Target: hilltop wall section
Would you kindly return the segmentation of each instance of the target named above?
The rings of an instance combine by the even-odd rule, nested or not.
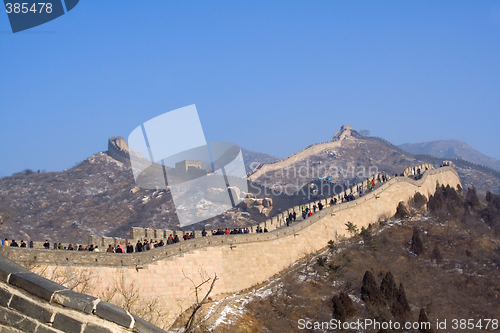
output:
[[[352,125],[343,125],[340,130],[335,133],[332,141],[323,142],[314,144],[307,147],[298,152],[291,155],[281,160],[267,164],[260,164],[253,170],[247,174],[247,178],[252,181],[255,180],[267,172],[271,172],[276,170],[283,169],[311,155],[317,154],[327,149],[332,149],[341,146],[341,141],[352,136],[353,130]]]
[[[15,261],[24,265],[37,265],[50,269],[65,266],[68,272],[77,273],[88,269],[102,281],[92,291],[96,294],[112,287],[118,277],[128,284],[138,286],[140,295],[146,297],[164,295],[162,307],[170,310],[169,319],[173,321],[182,310],[193,303],[192,283],[187,277],[196,280],[201,270],[213,277],[216,273],[219,278],[214,287],[214,294],[232,293],[259,284],[290,265],[305,255],[323,249],[329,240],[336,240],[348,236],[345,224],[350,221],[361,228],[376,222],[382,214],[393,215],[400,201],[406,201],[418,192],[426,196],[433,194],[437,183],[457,187],[461,182],[455,170],[450,167],[444,167],[426,171],[418,181],[405,177],[395,177],[377,187],[376,189],[353,201],[328,207],[301,222],[288,227],[279,228],[267,233],[203,237],[139,253],[123,254],[65,251],[42,251],[34,249],[19,249],[2,246],[0,252]],[[265,222],[272,226],[279,226],[279,216]]]
[[[131,159],[130,152],[126,150],[128,149],[124,149],[118,145],[115,137],[113,137],[108,139],[108,149],[106,153],[111,157],[116,160],[128,166],[131,166],[130,157]],[[138,156],[134,156],[134,163],[138,166],[145,169],[151,166],[151,162],[147,160]]]
[[[260,165],[250,173],[249,172],[248,179],[254,181],[261,176],[267,172],[271,172],[276,170],[283,169],[295,163],[300,160],[305,158],[311,155],[317,154],[323,151],[323,150],[336,148],[341,146],[341,140],[337,141],[331,141],[320,143],[315,144],[308,147],[282,160],[273,163]],[[341,134],[345,137],[345,133]]]
[[[289,166],[306,157],[319,153],[324,150],[341,146],[341,141],[352,135],[353,130],[345,125],[343,125],[340,130],[335,133],[333,141],[314,144],[288,157],[270,164],[261,164],[259,165],[247,175],[248,179],[254,181],[267,172],[275,171]],[[447,158],[438,157],[428,154],[414,154],[403,149],[380,137],[364,137],[368,140],[380,142],[388,145],[395,150],[412,157],[437,165],[441,165],[444,160],[448,160],[463,168],[474,168],[484,172],[491,173],[500,178],[500,171],[484,165],[482,165],[459,158]]]

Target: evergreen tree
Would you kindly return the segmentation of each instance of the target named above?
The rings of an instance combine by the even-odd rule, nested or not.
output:
[[[338,248],[334,241],[332,240],[331,239],[328,243],[328,248],[331,253],[334,253]]]
[[[428,209],[431,213],[436,214],[440,212],[444,209],[444,202],[445,198],[443,193],[444,189],[442,186],[437,185],[436,188],[434,195],[430,195],[427,205]]]
[[[424,253],[424,248],[423,243],[420,236],[420,233],[417,227],[415,226],[413,230],[413,234],[411,244],[411,248],[410,246],[411,251],[417,255],[420,255]]]
[[[471,187],[473,188],[468,188],[467,191],[465,199],[465,205],[473,210],[478,208],[480,204],[479,201],[479,200],[475,187]]]
[[[401,202],[399,202],[395,216],[395,218],[403,219],[409,216],[410,214],[406,206],[402,200]]]
[[[369,303],[373,305],[381,305],[385,304],[383,295],[378,287],[374,277],[372,273],[367,270],[364,275],[362,282],[361,291],[362,298],[365,303]]]
[[[354,236],[358,234],[358,229],[356,225],[349,221],[349,222],[345,224],[347,228],[347,231],[352,235],[350,236]]]
[[[398,290],[395,283],[393,275],[390,271],[388,271],[382,281],[380,286],[380,290],[384,296],[388,304],[391,304],[397,301],[398,291]]]
[[[402,283],[400,283],[398,295],[398,302],[404,310],[405,314],[409,314],[411,311],[411,309],[407,300],[405,290]]]
[[[431,259],[434,260],[435,260],[435,262],[439,264],[442,260],[442,256],[440,251],[437,245],[438,244],[436,244],[433,249],[431,256]]]
[[[371,231],[369,228],[367,229],[363,227],[362,228],[360,234],[360,235],[362,238],[365,246],[369,246],[373,245],[373,236]]]
[[[428,323],[429,321],[429,320],[425,311],[424,308],[421,308],[420,310],[418,322],[421,324],[424,323]],[[419,330],[423,333],[432,333],[434,332],[432,328],[429,328],[421,326]]]
[[[416,209],[420,209],[427,204],[427,198],[419,192],[417,192],[410,200],[410,205]]]

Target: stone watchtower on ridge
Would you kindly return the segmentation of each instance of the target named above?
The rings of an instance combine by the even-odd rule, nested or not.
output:
[[[351,133],[353,129],[353,126],[351,125],[342,125],[340,129],[335,133],[333,137],[333,141],[339,141],[347,137],[351,136]]]
[[[181,170],[185,172],[186,172],[190,169],[188,168],[193,168],[202,169],[202,165],[200,160],[185,160],[175,163],[175,169],[177,170]]]

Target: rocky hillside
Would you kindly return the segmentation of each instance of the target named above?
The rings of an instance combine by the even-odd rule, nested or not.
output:
[[[94,235],[127,238],[131,226],[164,229],[178,229],[178,222],[170,192],[163,190],[144,190],[136,188],[131,168],[115,160],[104,153],[97,153],[76,166],[63,172],[35,173],[28,171],[0,179],[0,215],[6,220],[2,236],[6,238],[39,240],[50,239],[54,241],[86,243],[88,235]],[[220,217],[207,221],[215,228],[254,224],[251,214],[238,208],[230,210]]]
[[[484,155],[464,142],[452,139],[440,140],[417,143],[406,143],[398,146],[401,148],[409,152],[416,154],[429,154],[437,157],[446,158],[459,158],[482,165],[488,166],[497,170],[500,170],[500,160]]]
[[[443,188],[437,192],[426,210],[426,200],[414,200],[403,209],[398,209],[398,216],[382,220],[368,229],[353,231],[353,238],[328,242],[324,250],[306,257],[262,284],[236,294],[215,297],[204,306],[196,332],[342,332],[328,323],[374,320],[381,322],[412,322],[427,321],[432,323],[431,330],[404,329],[400,330],[378,330],[371,326],[348,330],[344,332],[440,332],[436,328],[436,320],[447,320],[449,329],[454,318],[470,318],[476,324],[485,318],[497,318],[500,305],[500,289],[498,285],[500,261],[500,221],[497,214],[500,208],[500,197],[491,195],[479,199],[474,192],[461,193],[449,188]],[[177,324],[185,323],[185,318],[180,317]],[[314,322],[319,322],[320,327],[314,327]],[[321,327],[321,322],[325,322],[329,325]]]

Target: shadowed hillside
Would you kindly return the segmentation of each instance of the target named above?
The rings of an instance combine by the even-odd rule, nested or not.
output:
[[[178,229],[179,224],[170,192],[163,190],[145,190],[136,187],[131,168],[103,153],[98,153],[72,168],[62,172],[34,173],[28,171],[0,179],[0,216],[7,217],[2,235],[10,239],[36,240],[38,241],[48,239],[58,242],[86,243],[89,235],[127,238],[131,227],[145,227],[161,229]],[[229,227],[241,224],[254,224],[251,213],[247,213],[237,207],[228,211],[224,214],[206,221],[216,227]],[[203,227],[192,225],[199,229]]]

